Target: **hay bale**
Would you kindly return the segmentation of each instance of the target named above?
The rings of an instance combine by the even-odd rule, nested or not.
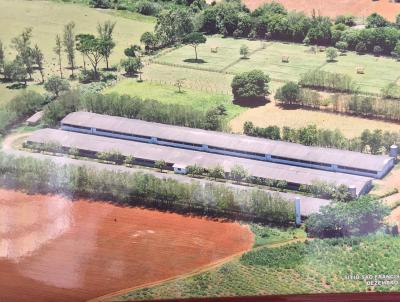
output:
[[[364,74],[365,72],[364,67],[360,66],[359,65],[356,69],[357,74]]]
[[[282,62],[285,63],[289,63],[289,56],[282,56]]]

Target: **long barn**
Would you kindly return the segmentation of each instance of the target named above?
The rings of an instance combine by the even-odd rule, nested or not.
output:
[[[218,132],[163,124],[86,112],[74,112],[65,117],[61,122],[61,129],[71,131],[108,137],[142,142],[225,155],[287,165],[364,176],[376,178],[382,178],[391,170],[395,162],[393,157],[381,155],[374,155],[357,152],[327,148],[305,146],[300,144],[265,139],[241,135]]]
[[[218,165],[222,166],[225,172],[229,173],[231,169],[234,165],[239,165],[245,168],[251,176],[260,178],[287,182],[289,187],[296,189],[301,185],[310,185],[318,181],[353,187],[357,196],[367,192],[371,186],[371,178],[353,175],[306,168],[250,159],[229,156],[179,148],[106,137],[74,132],[70,132],[54,129],[42,129],[34,132],[27,140],[27,144],[54,144],[63,147],[66,151],[70,149],[78,149],[82,155],[90,157],[95,157],[98,152],[118,152],[124,156],[134,156],[136,164],[151,166],[158,160],[164,160],[169,168],[176,170],[177,167],[186,167],[192,165],[197,165],[207,169]]]

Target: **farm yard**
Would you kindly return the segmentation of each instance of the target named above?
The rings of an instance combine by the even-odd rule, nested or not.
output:
[[[215,1],[163,0],[0,0],[0,301],[120,301],[230,296],[358,292],[400,292],[400,283],[376,286],[350,276],[392,274],[398,277],[400,238],[400,167],[398,163],[400,140],[400,5],[387,0],[333,1],[280,0],[254,9],[272,0]]]

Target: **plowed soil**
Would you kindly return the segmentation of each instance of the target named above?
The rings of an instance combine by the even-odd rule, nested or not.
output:
[[[71,201],[57,196],[27,195],[19,192],[0,190],[0,301],[82,301],[127,288],[146,284],[188,273],[240,252],[250,249],[254,240],[249,228],[236,223],[215,221],[143,209],[118,207],[104,202],[94,202],[86,200]]]
[[[325,16],[335,17],[339,15],[350,14],[360,17],[366,17],[375,12],[376,12],[385,17],[391,21],[395,21],[396,15],[400,13],[400,3],[392,3],[387,0],[371,1],[373,0],[274,0],[276,1],[281,3],[289,10],[293,10],[302,11],[308,14],[312,14],[313,8],[318,13]],[[260,6],[264,3],[272,2],[273,0],[242,0],[250,9],[254,9]]]

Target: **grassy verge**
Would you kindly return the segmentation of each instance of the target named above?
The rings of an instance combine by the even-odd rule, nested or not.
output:
[[[376,235],[357,239],[337,240],[315,240],[304,243],[299,243],[273,248],[265,248],[257,249],[246,254],[240,259],[236,259],[213,270],[184,279],[170,282],[151,288],[140,289],[117,298],[124,300],[136,300],[186,297],[209,297],[247,295],[337,292],[398,291],[400,286],[368,286],[364,280],[349,280],[345,277],[352,274],[362,275],[367,274],[397,274],[397,268],[400,263],[397,251],[400,246],[400,238],[381,235]]]
[[[172,85],[168,85],[149,82],[150,81],[139,82],[135,79],[127,79],[120,82],[116,85],[108,89],[106,89],[104,93],[117,93],[122,95],[125,94],[132,96],[138,96],[144,99],[154,99],[160,101],[160,102],[171,103],[186,105],[191,105],[194,109],[201,110],[207,110],[215,107],[219,105],[224,105],[227,111],[227,117],[229,120],[238,115],[247,109],[242,107],[232,104],[231,97],[227,95],[211,93],[187,88],[183,88],[181,93],[179,93],[177,88]]]

